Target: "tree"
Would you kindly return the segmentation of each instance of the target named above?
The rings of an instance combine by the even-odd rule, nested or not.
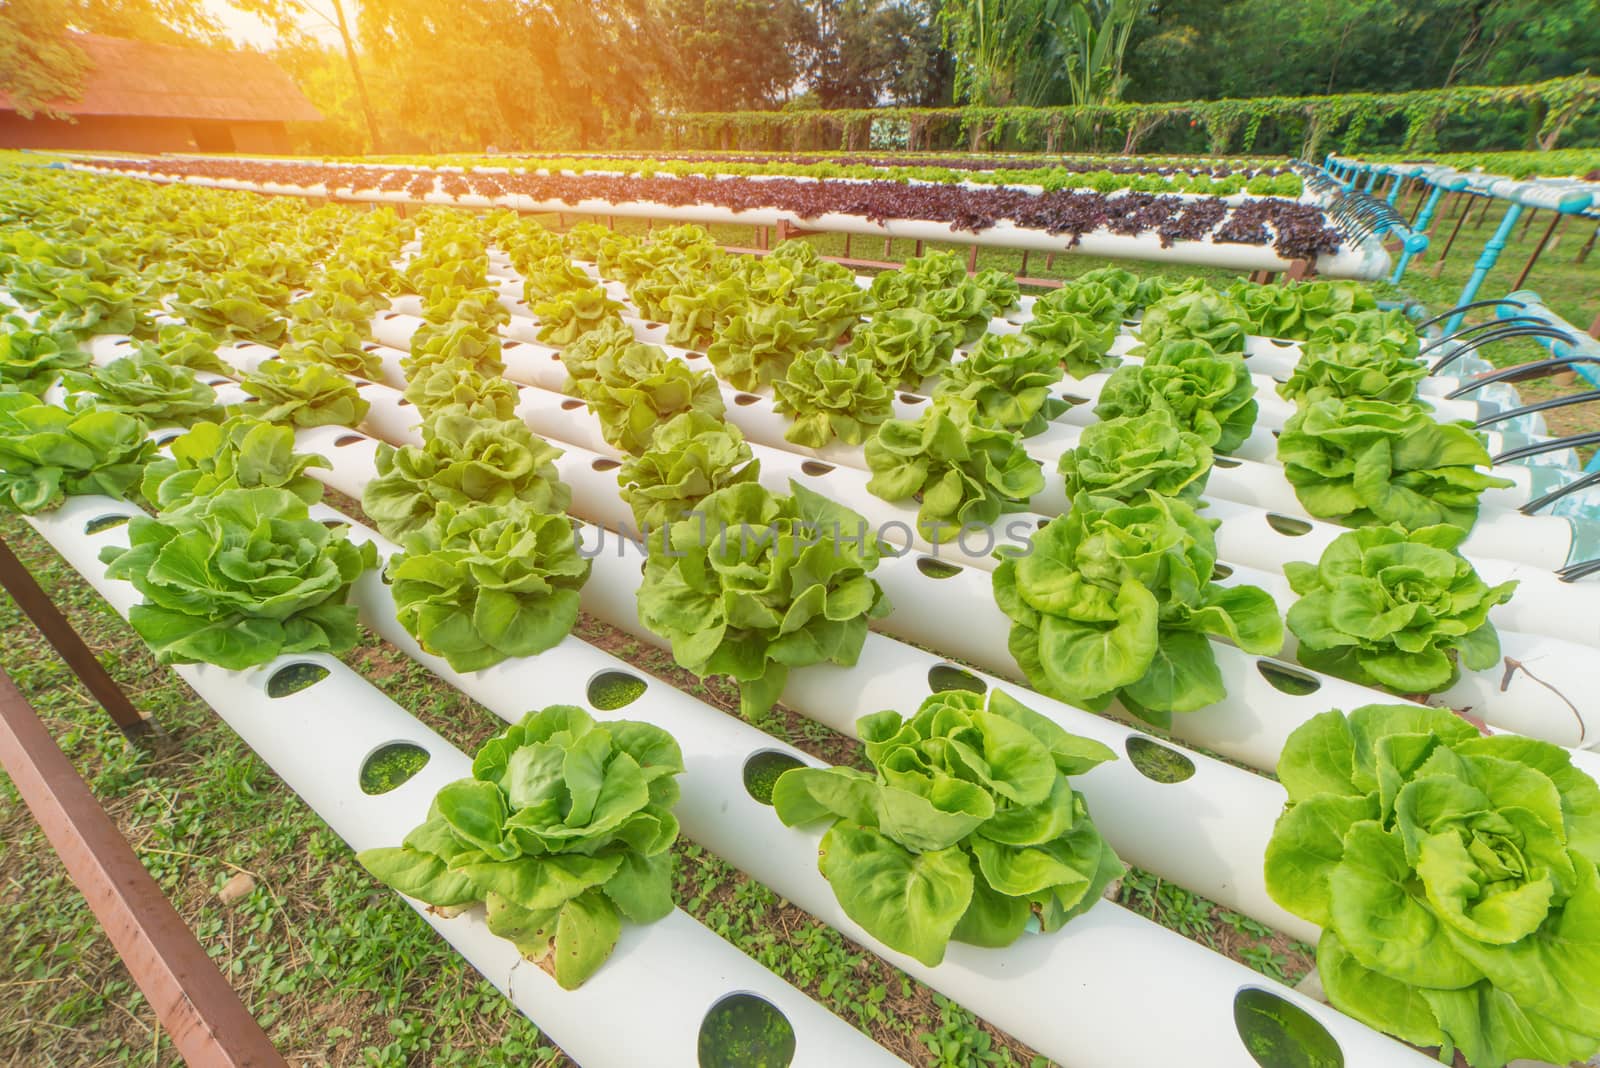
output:
[[[7,0],[0,8],[0,89],[10,95],[13,107],[26,119],[39,112],[49,117],[61,117],[50,102],[79,95],[88,59],[63,30],[67,7],[65,0]]]
[[[770,108],[789,98],[800,79],[802,58],[815,48],[816,21],[799,0],[665,0],[665,23],[676,62],[660,73],[664,96],[685,110],[717,111]]]

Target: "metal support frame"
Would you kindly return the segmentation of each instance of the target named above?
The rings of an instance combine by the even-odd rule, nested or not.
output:
[[[1512,230],[1525,208],[1521,203],[1513,201],[1509,203],[1505,214],[1485,247],[1457,301],[1458,306],[1472,302],[1486,277],[1497,261],[1500,253],[1506,246]],[[1464,312],[1459,312],[1444,325],[1443,333],[1453,333],[1459,326]]]
[[[0,538],[0,583],[105,710],[113,722],[130,740],[142,745],[151,744],[158,732],[153,722],[137,710],[54,603],[4,541]]]
[[[1425,201],[1419,196],[1418,203],[1421,207],[1420,213],[1415,216],[1411,229],[1416,232],[1426,234],[1430,228],[1437,205],[1444,192],[1442,187],[1434,186]],[[1394,284],[1399,284],[1413,256],[1411,250],[1402,243],[1401,255],[1390,280]],[[1448,252],[1448,244],[1444,251]]]
[[[0,760],[18,790],[177,1049],[188,1064],[234,1068],[288,1068],[284,1060],[128,844],[9,676],[0,670]]]

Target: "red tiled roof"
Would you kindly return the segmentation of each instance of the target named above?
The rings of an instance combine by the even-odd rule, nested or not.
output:
[[[90,63],[80,98],[74,101],[56,101],[51,105],[66,114],[232,120],[317,121],[323,118],[284,71],[263,54],[168,45],[76,32],[71,38],[86,54]],[[0,90],[0,111],[11,110],[10,95]]]

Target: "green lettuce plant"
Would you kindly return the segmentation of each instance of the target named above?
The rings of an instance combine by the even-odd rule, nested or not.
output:
[[[1225,637],[1248,653],[1272,655],[1283,646],[1283,624],[1270,593],[1252,586],[1225,587],[1211,581],[1216,561],[1212,522],[1199,517],[1189,503],[1150,492],[1133,504],[1079,493],[1068,512],[1034,533],[1030,554],[1004,558],[993,574],[996,603],[1012,621],[1009,649],[1036,690],[1092,710],[1104,709],[1115,696],[1132,713],[1158,726],[1170,725],[1172,714],[1194,711],[1221,700],[1227,694],[1208,636]]]
[[[1080,380],[1092,374],[1113,368],[1122,362],[1121,357],[1110,354],[1109,349],[1116,335],[1116,324],[1098,322],[1088,315],[1049,305],[1036,305],[1033,318],[1022,326],[1021,336],[1059,363],[1067,373]]]
[[[575,380],[571,387],[597,417],[606,441],[624,453],[636,456],[649,448],[654,434],[662,424],[681,412],[696,411],[720,417],[724,409],[722,394],[713,375],[708,371],[696,371],[685,362],[672,358],[657,346],[633,343],[619,349],[610,349],[594,362],[595,377]]]
[[[1026,337],[988,334],[978,341],[964,360],[954,363],[935,388],[934,398],[957,395],[973,402],[974,420],[988,426],[1015,431],[1025,438],[1043,432],[1052,420],[1067,409],[1067,403],[1051,393],[1063,375],[1060,361],[1047,345],[1036,344]]]
[[[973,279],[974,283],[984,294],[988,313],[991,318],[1002,315],[1018,307],[1020,303],[1021,289],[1016,277],[1012,272],[1003,269],[991,268],[977,273]]]
[[[217,340],[207,332],[183,324],[169,323],[161,326],[153,338],[136,340],[134,346],[134,355],[160,359],[172,365],[183,366],[195,371],[202,371],[225,375],[234,374],[233,369],[223,363],[217,355]]]
[[[29,393],[0,392],[0,499],[17,511],[31,515],[58,506],[66,495],[102,494],[120,498],[139,478],[142,467],[154,451],[143,422],[125,413],[90,409],[74,413],[42,402]]]
[[[505,420],[513,418],[520,398],[517,386],[505,378],[483,375],[476,364],[458,356],[419,366],[409,379],[404,395],[424,418],[447,406],[462,405],[474,414],[490,420]]]
[[[533,306],[532,310],[541,322],[537,336],[542,343],[558,347],[568,344],[608,320],[617,318],[624,305],[607,297],[604,290],[597,285],[561,294]]]
[[[1291,285],[1260,284],[1241,280],[1228,288],[1227,295],[1241,307],[1251,322],[1251,332],[1261,336],[1290,340],[1308,340],[1316,328],[1336,315],[1374,311],[1378,305],[1365,285],[1349,281],[1327,281],[1301,282]]]
[[[937,291],[960,286],[968,280],[965,266],[959,257],[949,251],[935,251],[906,261],[899,269],[882,272],[873,278],[870,288],[870,293],[878,307],[888,310],[912,306],[929,294]]]
[[[535,435],[519,419],[488,421],[463,406],[450,406],[438,410],[422,422],[423,446],[380,444],[376,456],[377,477],[366,485],[362,499],[363,509],[386,538],[403,544],[405,536],[428,522],[442,503],[462,507],[480,503],[504,508],[521,501],[539,513],[564,514],[571,502],[571,488],[561,481],[553,462],[562,452]]]
[[[763,715],[781,697],[789,669],[827,662],[850,667],[859,656],[869,621],[886,615],[891,606],[870,574],[880,558],[877,542],[861,516],[792,482],[790,495],[778,498],[753,481],[723,488],[703,499],[693,515],[650,532],[648,559],[638,597],[639,619],[648,629],[670,640],[676,663],[699,676],[729,675],[739,684],[743,716]]]
[[[1516,581],[1489,587],[1457,550],[1466,531],[1443,523],[1408,532],[1397,526],[1371,526],[1341,534],[1328,545],[1317,564],[1290,562],[1283,569],[1298,599],[1288,612],[1286,623],[1299,640],[1298,659],[1309,667],[1367,685],[1383,686],[1402,694],[1436,693],[1451,687],[1462,668],[1487,671],[1499,661],[1499,639],[1488,615],[1492,608],[1511,599]]]
[[[278,348],[278,358],[290,363],[319,363],[351,376],[374,380],[381,376],[382,361],[376,354],[366,349],[367,342],[361,331],[354,325],[335,318],[311,324],[299,324],[291,329],[292,342]]]
[[[873,363],[864,357],[838,354],[815,348],[799,355],[790,365],[784,376],[773,381],[775,410],[794,419],[783,435],[789,442],[818,449],[835,440],[859,446],[875,428],[893,415],[894,392],[879,375]]]
[[[1132,292],[1132,286],[1121,289],[1084,276],[1066,282],[1058,289],[1039,297],[1034,304],[1034,316],[1038,317],[1042,309],[1046,314],[1083,316],[1099,326],[1112,328],[1113,334],[1125,315]]]
[[[450,915],[483,902],[489,929],[553,975],[562,989],[577,989],[602,966],[617,942],[623,919],[644,925],[664,918],[673,911],[671,847],[679,830],[672,809],[679,795],[675,776],[683,772],[682,752],[670,734],[645,722],[618,720],[597,724],[577,706],[554,705],[534,712],[488,741],[475,755],[471,776],[442,787],[432,803],[426,820],[407,835],[400,846],[364,850],[356,857],[381,883]]]
[[[67,405],[70,410],[96,409],[123,412],[141,419],[149,425],[173,424],[188,425],[200,420],[220,417],[221,412],[214,389],[196,379],[194,372],[180,365],[169,364],[158,357],[136,355],[117,359],[105,365],[63,373],[63,383],[69,393]]]
[[[371,543],[358,547],[346,539],[344,527],[335,530],[308,516],[307,503],[287,489],[259,488],[224,490],[153,518],[137,515],[128,523],[129,546],[111,546],[102,551],[108,578],[129,580],[145,599],[130,609],[129,621],[163,663],[208,663],[239,671],[291,653],[328,652],[337,655],[352,649],[358,640],[357,609],[345,603],[350,585],[377,560]]]
[[[1149,346],[1140,365],[1128,364],[1113,372],[1102,389],[1094,412],[1102,419],[1142,415],[1153,410],[1168,410],[1181,428],[1199,435],[1217,453],[1226,455],[1239,447],[1250,435],[1259,411],[1253,381],[1242,357],[1218,354],[1202,341],[1168,341]]]
[[[1239,304],[1223,294],[1207,288],[1163,298],[1146,307],[1138,331],[1143,346],[1153,346],[1164,341],[1193,340],[1204,341],[1218,354],[1244,353],[1246,337],[1253,328],[1249,317]]]
[[[639,342],[631,328],[620,317],[607,320],[559,350],[559,357],[570,378],[564,391],[573,395],[581,395],[576,385],[579,380],[592,379],[598,375],[598,364],[601,357],[609,354],[614,358],[624,349]]]
[[[639,530],[658,529],[683,518],[711,494],[729,486],[758,481],[760,466],[737,426],[700,411],[689,410],[675,416],[657,429],[646,451],[625,461],[617,473],[622,496],[631,508]]]
[[[170,457],[156,456],[144,468],[139,492],[157,511],[166,512],[200,498],[233,489],[263,487],[288,490],[308,505],[319,502],[323,493],[322,483],[305,472],[311,468],[331,468],[331,463],[319,454],[296,454],[293,429],[238,415],[221,423],[200,421],[169,444]]]
[[[1042,491],[1046,481],[1037,461],[1028,456],[1016,432],[983,425],[974,419],[974,405],[964,398],[947,396],[935,402],[915,421],[888,419],[865,445],[865,458],[872,475],[866,488],[875,495],[891,503],[916,498],[918,530],[925,539],[936,544],[951,544],[968,525],[991,525],[1004,513],[1024,510],[1030,497]]]
[[[1446,522],[1469,532],[1477,517],[1481,494],[1486,488],[1511,486],[1511,482],[1478,469],[1490,465],[1490,456],[1476,433],[1462,425],[1438,423],[1423,407],[1357,399],[1342,401],[1329,399],[1304,406],[1286,421],[1278,442],[1278,456],[1300,502],[1311,515],[1355,526],[1397,523],[1409,531]]]
[[[1320,339],[1303,343],[1301,359],[1288,378],[1277,387],[1278,394],[1299,406],[1329,399],[1366,399],[1398,404],[1418,400],[1417,385],[1429,373],[1425,364],[1388,346]]]
[[[768,305],[734,316],[718,334],[706,351],[719,377],[741,390],[757,390],[783,375],[794,358],[809,348],[816,338],[816,330],[802,318],[799,309],[777,305]]]
[[[1199,435],[1179,427],[1171,412],[1156,408],[1144,416],[1121,416],[1085,427],[1076,445],[1062,454],[1058,463],[1069,499],[1082,492],[1131,504],[1148,491],[1164,496],[1182,498],[1197,506],[1213,464],[1212,450]]]
[[[1063,289],[1089,285],[1103,286],[1110,292],[1120,307],[1119,318],[1124,317],[1131,308],[1144,306],[1138,299],[1140,288],[1140,278],[1134,273],[1122,268],[1107,266],[1086,272],[1064,283]]]
[[[277,345],[287,333],[288,322],[276,307],[262,299],[251,278],[239,278],[235,272],[217,276],[207,276],[194,283],[180,284],[173,306],[175,313],[193,326],[205,330],[220,339],[246,340],[266,345]]]
[[[932,694],[909,719],[892,710],[860,718],[856,725],[874,772],[842,767],[789,769],[777,779],[772,798],[777,815],[789,827],[832,820],[819,848],[819,866],[847,915],[879,941],[930,966],[940,964],[951,940],[998,949],[1016,941],[1035,917],[1043,931],[1053,932],[1098,902],[1105,888],[1124,873],[1123,865],[1093,823],[1084,799],[1067,780],[1116,757],[1106,745],[1071,734],[1000,690],[984,695],[955,690]]]
[[[413,334],[408,355],[401,359],[402,370],[408,381],[429,366],[451,361],[469,362],[482,376],[497,377],[503,373],[502,344],[498,334],[481,326],[465,322],[451,322],[444,324],[423,324]]]
[[[1179,276],[1154,275],[1138,278],[1129,307],[1145,309],[1165,299],[1204,291],[1216,293],[1204,279],[1196,275],[1186,273]],[[1091,272],[1081,277],[1086,279],[1095,272]]]
[[[1587,1060],[1600,1050],[1600,878],[1600,789],[1558,745],[1508,735],[1486,736],[1448,710],[1409,705],[1367,705],[1348,714],[1328,711],[1299,726],[1286,742],[1276,771],[1289,799],[1265,852],[1266,889],[1281,906],[1323,929],[1316,951],[1320,981],[1332,1005],[1363,1023],[1418,1046],[1437,1047],[1445,1064],[1460,1057],[1473,1068],[1499,1068],[1518,1058],[1563,1065]]]
[[[12,316],[0,323],[0,386],[40,396],[60,379],[62,372],[85,367],[91,362],[89,354],[81,350],[70,333],[35,329],[19,317]]]
[[[845,335],[854,333],[866,317],[872,314],[874,306],[870,293],[856,284],[853,278],[821,280],[798,291],[798,305],[803,319],[811,325],[816,333],[814,342],[824,346],[832,346]]]
[[[972,280],[964,278],[960,283],[925,293],[917,300],[915,307],[935,317],[954,337],[959,345],[971,344],[988,329],[992,310],[985,290]]]
[[[1400,308],[1383,311],[1372,311],[1333,314],[1310,330],[1309,341],[1358,342],[1371,347],[1381,347],[1391,350],[1396,356],[1416,357],[1420,349],[1420,341],[1413,325]]]
[[[364,418],[370,406],[348,377],[321,363],[291,363],[275,358],[264,361],[257,369],[240,380],[240,387],[254,399],[239,406],[240,413],[270,422],[305,427],[328,425],[356,426]]]
[[[855,331],[847,348],[847,353],[870,358],[885,381],[896,389],[918,389],[926,378],[943,373],[950,365],[955,347],[954,335],[934,316],[913,308],[880,311],[869,323]]]
[[[691,348],[703,348],[709,345],[719,330],[736,316],[745,312],[749,302],[748,290],[743,280],[737,277],[728,277],[696,291],[669,294],[663,302],[668,316],[666,343]]]
[[[386,570],[400,623],[428,653],[444,657],[455,671],[479,671],[509,658],[535,656],[566,638],[578,618],[580,589],[589,575],[590,563],[580,556],[569,517],[539,512],[520,499],[503,504],[454,505],[441,501],[427,523],[404,536],[403,551],[390,559]]]
[[[595,288],[595,279],[580,267],[570,261],[565,254],[556,253],[543,257],[523,268],[524,277],[524,300],[530,305],[552,300],[560,296]]]

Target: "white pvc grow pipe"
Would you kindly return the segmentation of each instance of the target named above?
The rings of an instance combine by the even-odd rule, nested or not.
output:
[[[891,1065],[903,1063],[679,910],[654,925],[625,924],[612,957],[577,991],[563,991],[547,973],[523,960],[513,944],[490,933],[478,907],[446,920],[415,900],[406,901],[573,1059],[596,1068],[647,1063],[696,1064],[702,1019],[720,1000],[733,993],[753,992],[780,1010],[792,1024],[796,1038],[795,1063],[824,1068],[845,1064]],[[330,655],[296,653],[250,671],[234,672],[207,665],[181,666],[174,669],[353,850],[396,844],[423,819],[439,787],[470,774],[471,760]],[[107,580],[97,554],[107,545],[127,545],[125,525],[87,534],[86,523],[106,517],[137,514],[132,505],[106,497],[78,497],[52,513],[28,518],[31,525],[124,616],[140,597],[131,584]],[[367,758],[395,741],[417,746],[429,754],[428,764],[405,783],[382,795],[365,794],[358,779]],[[328,673],[324,678],[286,697],[269,697],[266,684],[283,668],[310,663]],[[619,1005],[628,1007],[630,1027],[613,1026]]]

